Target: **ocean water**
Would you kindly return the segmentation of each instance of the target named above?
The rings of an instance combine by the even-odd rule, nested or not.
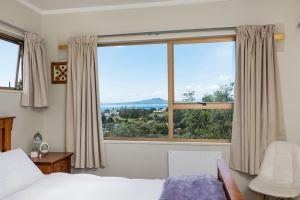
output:
[[[100,104],[100,108],[101,112],[105,111],[106,110],[119,109],[124,108],[141,109],[163,109],[167,108],[168,105],[166,104]]]

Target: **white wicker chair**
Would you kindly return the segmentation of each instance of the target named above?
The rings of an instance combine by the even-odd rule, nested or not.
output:
[[[297,145],[289,142],[277,141],[279,142],[274,142],[269,145],[265,153],[263,162],[262,163],[259,174],[254,180],[249,183],[249,188],[254,191],[268,196],[280,198],[294,198],[300,195],[300,147]]]

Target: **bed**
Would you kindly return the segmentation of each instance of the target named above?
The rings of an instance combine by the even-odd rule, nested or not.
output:
[[[5,149],[0,146],[0,199],[5,200],[36,200],[40,199],[47,200],[63,200],[67,199],[78,200],[128,200],[171,200],[174,198],[162,198],[167,180],[151,179],[131,179],[119,177],[103,177],[86,174],[74,174],[56,173],[48,175],[43,175],[22,150],[18,149],[13,150],[2,153]],[[242,200],[244,199],[235,182],[231,175],[229,168],[223,160],[217,160],[218,178],[219,183],[226,200]],[[10,139],[3,136],[3,133],[0,137],[5,141]],[[199,200],[204,198],[190,198]],[[189,198],[183,198],[183,200],[188,200]],[[10,133],[5,135],[10,137]],[[211,199],[218,199],[212,197]]]

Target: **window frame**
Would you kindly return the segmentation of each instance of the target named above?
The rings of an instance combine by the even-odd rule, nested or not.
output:
[[[15,77],[15,87],[8,87],[0,86],[0,90],[10,90],[19,91],[23,91],[23,59],[24,45],[24,41],[21,39],[5,34],[0,32],[0,39],[14,44],[19,45],[18,57],[17,58]],[[19,73],[21,72],[22,81],[22,85],[20,89],[19,90],[16,86],[18,81]],[[21,70],[20,68],[21,66]]]
[[[196,37],[194,38],[183,38],[163,39],[145,40],[129,41],[119,42],[99,43],[97,47],[118,46],[138,45],[157,44],[167,44],[167,67],[168,75],[167,73],[168,83],[168,133],[167,137],[163,138],[155,138],[133,137],[104,137],[105,140],[113,140],[136,141],[155,141],[178,142],[201,142],[224,143],[230,143],[230,139],[200,139],[178,138],[174,138],[174,110],[184,110],[189,109],[193,110],[214,109],[232,109],[235,103],[231,102],[224,102],[190,103],[175,103],[174,86],[174,46],[178,44],[185,44],[208,43],[236,41],[235,35],[223,35],[221,36]]]

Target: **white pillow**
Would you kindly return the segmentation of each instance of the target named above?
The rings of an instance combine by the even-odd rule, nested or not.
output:
[[[0,156],[0,199],[1,199],[14,193],[28,186],[34,182],[38,180],[44,176],[42,173],[34,164],[25,153],[22,149],[16,149],[10,151],[1,153]]]

